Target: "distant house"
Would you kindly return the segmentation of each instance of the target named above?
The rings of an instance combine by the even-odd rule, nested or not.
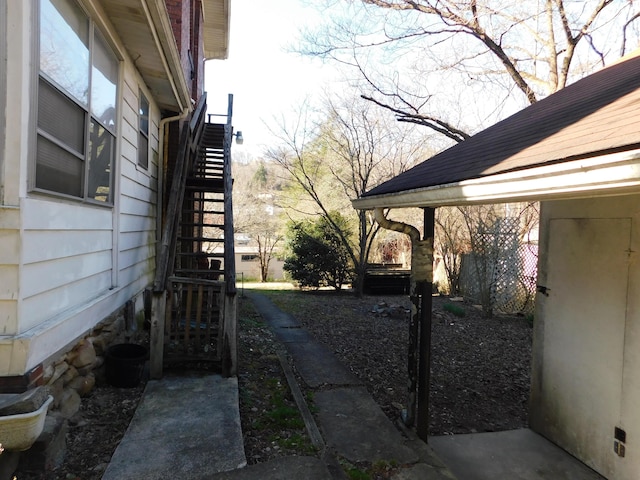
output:
[[[130,301],[138,312],[143,308],[143,292],[153,282],[165,202],[173,172],[180,127],[189,121],[203,93],[204,59],[226,59],[228,48],[229,0],[0,0],[0,390],[18,391],[38,383],[44,365],[69,348],[100,321]]]
[[[240,245],[235,247],[236,265],[236,270],[238,277],[238,281],[244,279],[245,281],[249,279],[253,281],[260,281],[260,264],[258,247],[249,245]],[[269,264],[269,272],[268,279],[277,281],[284,279],[284,261],[281,257],[273,256]]]
[[[640,376],[636,373],[640,367],[640,149],[640,55],[636,54],[581,80],[376,187],[352,203],[359,209],[419,207],[431,209],[441,206],[541,200],[537,302],[535,311],[530,412],[530,427],[545,436],[609,479],[636,480],[640,471]]]

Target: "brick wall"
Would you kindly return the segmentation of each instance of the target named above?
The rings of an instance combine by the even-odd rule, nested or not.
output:
[[[182,68],[191,91],[192,98],[197,102],[204,89],[204,53],[202,25],[202,0],[165,0],[177,46],[180,53]],[[189,54],[191,51],[191,59]]]

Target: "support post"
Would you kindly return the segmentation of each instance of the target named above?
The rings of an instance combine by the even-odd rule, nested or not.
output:
[[[432,310],[433,264],[433,255],[435,224],[435,210],[431,208],[424,208],[424,234],[422,240],[418,229],[408,224],[387,219],[382,208],[376,208],[374,212],[376,220],[383,228],[404,233],[411,237],[412,247],[411,274],[411,294],[412,308],[409,331],[408,366],[408,394],[407,407],[403,420],[408,427],[415,424],[419,438],[426,442],[428,434],[429,413],[430,367]]]
[[[166,290],[153,293],[151,315],[150,340],[150,375],[151,379],[158,379],[162,378],[163,370],[163,357],[164,339],[165,321],[166,299]]]
[[[420,305],[420,324],[418,366],[419,374],[417,400],[418,406],[416,427],[418,437],[427,443],[429,420],[430,372],[431,362],[432,297],[433,279],[433,246],[435,231],[435,210],[431,208],[424,208],[424,230],[423,241],[425,245],[421,253],[427,257],[422,259],[422,270],[425,274],[417,284],[416,289],[421,298]]]

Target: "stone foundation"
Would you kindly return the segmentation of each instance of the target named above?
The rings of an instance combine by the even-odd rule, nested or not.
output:
[[[143,328],[143,315],[141,311],[138,319],[125,317],[135,315],[130,307],[125,306],[119,311],[98,324],[69,350],[51,363],[37,368],[23,377],[26,382],[18,382],[14,379],[7,389],[16,393],[38,386],[44,386],[54,399],[48,411],[45,429],[31,449],[20,453],[20,466],[32,471],[51,471],[62,463],[66,449],[65,436],[68,420],[80,410],[81,398],[89,394],[97,383],[104,384],[104,356],[108,347],[114,344],[135,341]],[[17,454],[5,451],[0,457],[0,471],[15,468]],[[17,384],[22,383],[22,389]]]

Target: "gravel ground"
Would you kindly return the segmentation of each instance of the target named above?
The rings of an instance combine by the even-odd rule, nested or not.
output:
[[[445,298],[434,297],[434,319],[432,331],[432,368],[430,433],[434,435],[504,430],[526,426],[532,329],[523,317],[482,318],[479,311],[471,305],[454,303],[465,312],[463,317],[450,313],[452,302]],[[406,403],[408,323],[408,298],[401,296],[356,298],[348,294],[328,291],[306,292],[287,290],[263,290],[276,304],[291,314],[321,342],[328,346],[352,372],[365,381],[371,394],[390,418],[396,420]],[[290,394],[276,354],[280,347],[247,298],[240,298],[239,363],[240,406],[248,463],[263,462],[277,456],[314,453]],[[16,475],[17,480],[91,480],[100,478],[132,417],[144,387],[121,389],[101,385],[83,400],[80,412],[71,420],[67,439],[68,451],[62,466],[48,474],[19,470]],[[388,478],[383,471],[368,478]]]
[[[497,316],[490,319],[483,318],[479,309],[463,302],[454,302],[444,297],[433,297],[433,308],[430,411],[430,435],[499,431],[527,426],[532,328],[524,317]],[[292,314],[318,340],[333,350],[337,356],[353,373],[366,382],[370,392],[389,418],[396,420],[406,406],[408,325],[409,299],[404,296],[366,296],[359,299],[347,294],[327,291],[311,292],[279,291],[266,293],[279,306]],[[448,310],[460,312],[458,316]]]

